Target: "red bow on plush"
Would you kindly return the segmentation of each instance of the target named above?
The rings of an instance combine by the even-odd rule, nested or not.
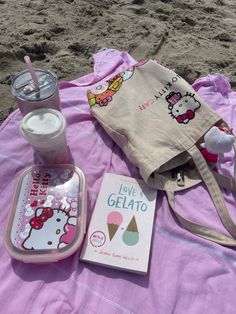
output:
[[[189,119],[193,119],[195,115],[194,111],[190,110],[186,110],[188,111],[186,113],[181,115],[177,117],[177,121],[180,123],[182,123],[185,121],[183,120]]]
[[[48,208],[44,208],[41,215],[37,217],[33,217],[29,222],[31,227],[37,230],[42,228],[45,221],[47,221],[47,219],[53,216],[53,210],[51,208],[47,207]]]

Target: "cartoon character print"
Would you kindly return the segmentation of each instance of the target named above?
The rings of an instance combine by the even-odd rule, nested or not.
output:
[[[137,67],[141,66],[147,62],[147,60],[142,60],[137,63],[133,66],[113,77],[109,80],[105,82],[102,84],[96,86],[87,91],[87,95],[90,107],[95,106],[93,105],[97,104],[101,107],[109,105],[107,104],[112,101],[114,95],[115,95],[122,85],[124,81],[125,81],[132,77],[135,67]]]
[[[62,248],[67,244],[72,242],[76,232],[76,217],[70,217],[69,213],[62,209],[53,209],[50,207],[46,207],[42,208],[38,208],[35,213],[34,217],[30,219],[29,224],[31,228],[27,237],[22,244],[22,247],[27,250],[53,249]],[[67,238],[70,242],[66,243],[62,240]]]
[[[169,107],[170,112],[169,112],[173,118],[177,120],[177,122],[181,124],[181,123],[186,124],[195,117],[195,111],[200,108],[201,104],[201,103],[194,98],[195,94],[191,93],[193,94],[187,92],[183,97],[180,92],[171,92],[171,93],[167,95],[165,99],[169,104],[168,109]]]

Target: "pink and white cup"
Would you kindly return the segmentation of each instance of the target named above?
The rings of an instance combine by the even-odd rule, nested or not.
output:
[[[61,164],[70,162],[70,154],[69,149],[67,145],[66,138],[66,121],[62,113],[57,110],[51,109],[40,109],[32,111],[25,116],[23,118],[20,125],[20,131],[23,136],[32,146],[37,156],[41,163],[46,164]]]

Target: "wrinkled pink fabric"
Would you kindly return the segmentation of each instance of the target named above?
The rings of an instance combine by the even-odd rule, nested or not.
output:
[[[235,295],[236,283],[236,251],[226,248],[197,237],[180,227],[171,213],[164,193],[158,192],[155,221],[153,236],[149,275],[145,276],[79,262],[79,252],[61,262],[44,265],[32,265],[12,260],[3,246],[3,230],[10,207],[15,186],[19,174],[34,161],[32,148],[19,134],[20,113],[16,109],[0,127],[0,179],[0,253],[1,259],[0,266],[0,313],[57,313],[109,314],[128,313],[157,313],[166,314],[173,313],[210,314],[235,313],[236,303]],[[132,165],[118,147],[106,134],[100,125],[91,115],[86,96],[88,86],[124,70],[136,62],[127,53],[109,49],[100,52],[95,55],[94,73],[71,82],[61,82],[60,87],[60,94],[62,102],[62,109],[68,123],[67,138],[76,165],[80,167],[86,176],[88,187],[88,210],[90,218],[104,172],[113,172],[125,175],[140,176],[137,168]],[[232,91],[229,83],[226,77],[217,74],[205,77],[195,82],[194,87],[203,98],[236,130],[236,93]],[[189,191],[185,191],[176,196],[176,207],[187,217],[225,232],[217,216],[211,200],[205,188],[199,185]],[[222,161],[222,169],[224,173],[232,172],[232,154],[227,154]],[[224,191],[224,195],[230,211],[235,219],[235,201],[230,193]]]

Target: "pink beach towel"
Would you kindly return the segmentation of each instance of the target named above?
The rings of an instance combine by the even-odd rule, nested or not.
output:
[[[171,213],[164,194],[158,193],[149,275],[144,276],[79,262],[79,251],[71,257],[57,263],[45,265],[31,265],[12,260],[3,246],[3,229],[10,206],[15,185],[19,174],[34,161],[32,148],[20,135],[18,130],[21,116],[17,109],[0,127],[0,179],[0,257],[0,308],[2,313],[57,313],[109,314],[128,313],[159,313],[164,314],[175,313],[179,314],[186,313],[197,314],[206,312],[211,314],[235,313],[236,252],[195,236],[178,225]],[[68,124],[67,138],[75,162],[85,174],[88,184],[88,211],[91,216],[104,172],[112,172],[139,177],[139,173],[91,115],[86,93],[89,87],[98,82],[115,75],[137,62],[126,53],[108,49],[94,55],[94,73],[74,81],[60,83],[60,94],[62,102],[62,109]],[[193,86],[198,93],[236,130],[236,93],[232,91],[227,78],[218,74],[205,77],[195,82]],[[191,219],[206,223],[222,232],[214,207],[208,193],[203,186],[199,185],[188,191],[180,192],[176,197],[176,207]],[[224,192],[224,196],[231,214],[235,220],[235,199],[228,193]],[[224,173],[232,172],[232,154],[226,154],[222,163]],[[189,211],[190,206],[193,210]]]

